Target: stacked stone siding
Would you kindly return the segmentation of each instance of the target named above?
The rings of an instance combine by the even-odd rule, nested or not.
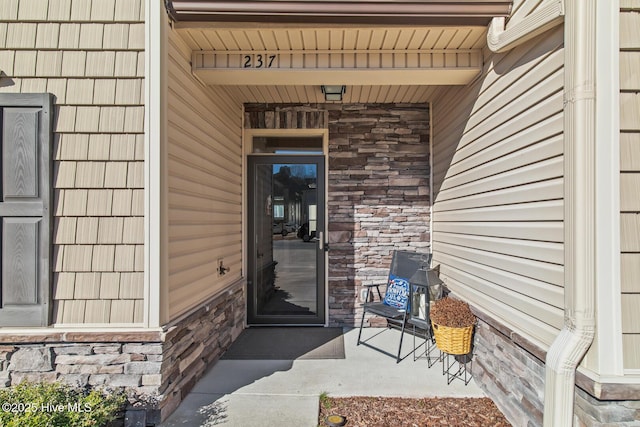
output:
[[[473,376],[475,381],[491,398],[514,426],[543,426],[545,368],[544,361],[546,357],[544,351],[502,325],[486,314],[476,310],[479,320],[475,330],[473,350]],[[574,410],[574,425],[582,427],[619,426],[640,426],[640,402],[637,389],[633,385],[611,384],[597,384],[578,372]],[[596,392],[600,394],[601,399],[592,396]]]
[[[258,104],[245,104],[244,112],[244,127],[250,129],[323,129],[327,127],[326,109],[322,105],[312,104],[278,104],[274,105]]]
[[[167,331],[163,347],[162,376],[158,391],[162,394],[163,400],[159,406],[160,412],[159,416],[164,419],[175,409],[206,371],[227,349],[243,330],[246,313],[246,299],[243,286],[239,283],[227,291],[182,319]]]
[[[31,343],[24,343],[12,337],[2,337],[3,341],[17,341],[13,343],[3,344],[0,348],[0,365],[3,369],[0,373],[0,385],[5,386],[14,385],[23,381],[38,382],[42,381],[47,382],[61,381],[78,387],[93,386],[124,387],[138,394],[158,394],[160,382],[163,356],[163,347],[161,335],[157,333],[139,332],[132,332],[123,334],[100,334],[94,333],[78,334],[73,339],[65,340],[64,334],[52,334],[43,338],[38,344],[34,338]],[[117,341],[126,338],[126,343]]]
[[[429,252],[430,185],[429,180],[429,105],[368,104],[329,107],[329,149],[328,224],[330,251],[329,256],[329,320],[332,325],[355,325],[361,313],[359,296],[362,285],[374,282],[385,283],[393,249],[408,249]]]
[[[631,401],[625,400],[602,401],[595,398],[577,387],[576,389],[574,412],[574,424],[578,427],[587,427],[622,426],[640,426],[640,400]]]
[[[473,352],[473,373],[475,381],[491,396],[510,422],[515,426],[532,425],[542,426],[544,393],[545,367],[543,362],[521,347],[515,344],[509,337],[509,332],[499,330],[484,321],[479,321],[475,329]]]
[[[64,382],[78,387],[93,386],[125,389],[132,399],[138,399],[147,409],[146,423],[152,425],[158,423],[173,411],[211,364],[217,360],[244,328],[245,302],[243,286],[239,283],[228,291],[207,303],[161,332],[152,331],[96,333],[67,332],[51,333],[44,335],[0,335],[0,385],[5,387],[25,381]]]

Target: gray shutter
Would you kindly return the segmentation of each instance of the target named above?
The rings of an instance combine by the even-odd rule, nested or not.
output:
[[[1,286],[0,291],[0,326],[46,326],[49,322],[49,291],[51,280],[51,213],[52,191],[51,173],[52,97],[48,94],[0,94],[0,115],[1,131],[0,140],[2,159],[0,170],[0,233],[2,240],[0,251]]]

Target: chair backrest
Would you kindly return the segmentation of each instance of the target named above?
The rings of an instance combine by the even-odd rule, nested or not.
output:
[[[403,310],[408,310],[409,295],[410,293],[409,281],[418,269],[423,268],[428,268],[431,260],[431,253],[422,253],[400,250],[393,251],[393,256],[389,272],[387,287],[383,301],[384,304]]]

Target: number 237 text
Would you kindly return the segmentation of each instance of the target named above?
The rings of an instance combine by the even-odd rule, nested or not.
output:
[[[243,68],[270,68],[274,65],[274,61],[277,55],[270,55],[256,54],[254,55],[243,55]]]

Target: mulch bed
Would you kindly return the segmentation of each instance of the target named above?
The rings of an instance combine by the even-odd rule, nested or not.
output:
[[[325,420],[328,415],[341,415],[347,418],[346,427],[416,427],[439,426],[457,426],[508,427],[512,426],[489,398],[397,398],[375,397],[353,397],[341,398],[321,397],[319,427],[329,427]]]

